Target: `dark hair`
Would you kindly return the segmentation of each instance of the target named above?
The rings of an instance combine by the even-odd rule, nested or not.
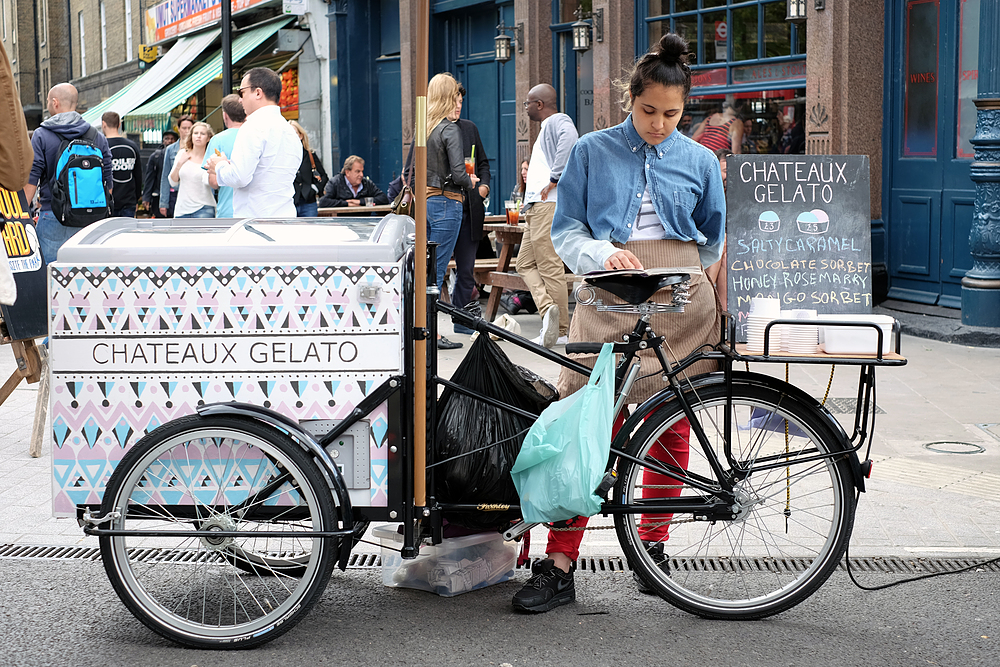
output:
[[[282,88],[280,76],[271,69],[263,67],[258,67],[250,69],[246,74],[249,86],[252,89],[261,88],[265,98],[274,103],[278,102],[280,98]]]
[[[691,72],[687,62],[689,53],[687,42],[677,34],[667,33],[662,36],[654,46],[638,60],[626,78],[615,81],[615,85],[622,93],[623,108],[627,111],[631,109],[631,101],[642,94],[649,84],[658,84],[668,87],[682,87],[684,97],[688,97],[691,87]]]
[[[102,122],[109,127],[116,129],[120,127],[120,118],[119,114],[113,111],[107,111],[102,116]]]
[[[178,119],[177,126],[179,128],[182,122],[188,121],[193,125],[196,121],[194,117],[190,115],[183,115]]]
[[[714,151],[715,157],[721,161],[723,159],[733,155],[732,150],[725,148],[721,148]]]
[[[236,123],[243,123],[246,119],[246,112],[241,103],[239,95],[234,93],[225,96],[222,101],[222,109],[231,120]]]
[[[467,96],[467,92],[463,84],[459,83],[459,93],[463,98]]]

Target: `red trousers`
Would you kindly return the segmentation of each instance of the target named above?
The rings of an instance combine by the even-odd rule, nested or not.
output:
[[[649,452],[650,457],[668,464],[686,468],[689,460],[689,422],[685,419],[679,421],[658,439]],[[556,527],[581,528],[581,530],[558,531],[550,530],[545,554],[562,553],[575,562],[579,556],[579,549],[584,533],[583,529],[590,520],[586,517],[576,517],[567,521],[557,523]],[[668,539],[668,524],[639,527],[640,539],[651,541],[663,541]],[[680,485],[677,481],[645,467],[642,481],[643,485]],[[646,488],[643,492],[643,498],[674,498],[680,496],[681,488],[654,489]],[[671,521],[673,514],[655,515],[642,514],[642,524]],[[620,417],[614,424],[615,433],[622,425],[625,417]]]

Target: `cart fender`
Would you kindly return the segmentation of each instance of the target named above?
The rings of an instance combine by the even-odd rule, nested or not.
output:
[[[329,487],[341,511],[341,518],[344,530],[351,530],[353,526],[353,513],[348,489],[340,472],[325,449],[296,422],[276,411],[251,404],[235,402],[202,405],[197,408],[197,414],[207,416],[230,415],[250,418],[268,425],[289,435],[317,460],[321,462]],[[350,539],[341,540],[339,566],[341,570],[345,570],[353,543]]]
[[[841,444],[842,451],[849,452],[847,457],[856,488],[861,492],[865,492],[865,472],[858,458],[856,451],[851,451],[850,441],[842,426],[827,408],[821,404],[813,397],[795,386],[770,376],[739,371],[732,371],[733,380],[751,384],[763,385],[786,394],[804,403],[812,405],[826,418],[827,423]],[[629,434],[635,431],[646,417],[676,398],[673,388],[667,388],[651,397],[637,407],[616,434],[611,446],[621,451],[624,447]],[[691,383],[695,389],[725,384],[724,372],[718,371],[700,375],[692,379]]]

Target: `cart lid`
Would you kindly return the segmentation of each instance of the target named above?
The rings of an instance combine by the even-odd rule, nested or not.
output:
[[[84,228],[61,247],[57,261],[75,264],[135,264],[259,262],[301,264],[396,262],[402,257],[409,236],[414,230],[413,219],[391,213],[382,219],[372,218],[209,219],[187,218],[161,219],[109,218]]]

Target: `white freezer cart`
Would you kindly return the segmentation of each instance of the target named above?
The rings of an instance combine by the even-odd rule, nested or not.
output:
[[[163,423],[194,412],[200,404],[237,401],[269,407],[307,425],[307,430],[325,432],[332,422],[346,416],[365,395],[389,377],[403,372],[402,263],[413,220],[392,214],[382,219],[107,219],[83,230],[61,248],[49,276],[53,510],[59,516],[75,515],[76,506],[98,504],[115,465],[140,437]],[[386,402],[331,446],[331,455],[341,468],[354,506],[371,508],[378,519],[400,491],[398,461],[388,450],[390,422]]]

